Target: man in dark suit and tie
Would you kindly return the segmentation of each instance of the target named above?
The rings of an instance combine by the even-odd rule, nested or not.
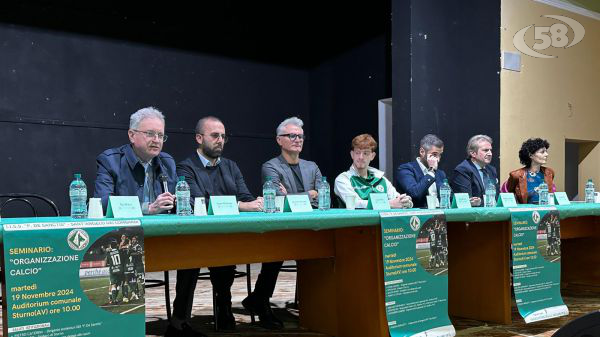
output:
[[[262,197],[255,198],[249,191],[239,168],[235,162],[221,156],[224,146],[228,139],[223,123],[217,118],[212,116],[200,119],[196,127],[196,141],[199,147],[190,157],[177,164],[177,176],[183,176],[190,187],[191,200],[197,197],[204,197],[207,203],[211,196],[234,195],[238,201],[238,207],[240,211],[252,211],[256,212],[264,210]],[[200,336],[201,334],[191,330],[187,322],[191,317],[191,313],[195,288],[197,283],[199,269],[177,270],[176,297],[174,303],[173,315],[165,336]],[[210,267],[210,278],[216,298],[217,314],[216,321],[220,330],[234,330],[236,324],[231,308],[231,287],[233,283],[235,272],[235,266]]]
[[[411,197],[415,208],[427,207],[427,196],[439,197],[439,189],[446,176],[443,170],[437,168],[444,149],[444,145],[443,141],[433,134],[428,134],[420,140],[419,157],[414,161],[402,164],[397,168],[396,175],[396,181],[399,193],[406,193]]]
[[[481,206],[485,193],[485,188],[491,182],[494,186],[496,190],[496,195],[498,195],[498,181],[496,168],[490,165],[492,158],[492,141],[491,137],[484,135],[477,135],[470,138],[467,145],[467,158],[458,165],[454,170],[454,175],[451,184],[454,193],[468,193],[471,198],[471,206]]]

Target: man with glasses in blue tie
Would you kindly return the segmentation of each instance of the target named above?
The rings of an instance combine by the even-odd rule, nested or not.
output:
[[[173,208],[175,200],[173,193],[177,179],[176,175],[175,162],[172,156],[162,151],[163,144],[167,139],[165,132],[165,118],[160,111],[152,107],[148,107],[139,110],[131,115],[128,133],[130,143],[119,147],[106,150],[97,157],[97,175],[95,183],[94,196],[101,198],[103,207],[106,211],[109,196],[138,196],[143,214],[155,214],[167,212]],[[168,191],[164,191],[161,176],[166,177]]]
[[[484,135],[474,135],[468,142],[466,150],[467,154],[467,158],[458,165],[454,170],[454,175],[451,181],[451,186],[454,193],[468,193],[470,197],[471,206],[481,206],[485,192],[485,188],[490,182],[493,183],[496,189],[496,195],[498,195],[498,181],[496,168],[490,165],[492,158],[492,141],[491,137]]]

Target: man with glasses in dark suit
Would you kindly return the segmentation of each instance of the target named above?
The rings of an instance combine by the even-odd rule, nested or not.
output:
[[[101,198],[103,207],[106,211],[108,203],[109,196],[138,196],[143,214],[152,214],[163,213],[172,209],[175,201],[173,194],[176,182],[175,162],[172,156],[162,151],[163,144],[167,139],[165,132],[165,120],[163,114],[158,110],[152,107],[147,107],[139,110],[131,115],[128,133],[130,143],[122,146],[104,151],[97,158],[97,175],[95,183],[94,196]],[[166,176],[168,191],[163,191],[161,176]]]

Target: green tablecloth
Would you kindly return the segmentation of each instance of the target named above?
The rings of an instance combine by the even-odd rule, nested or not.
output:
[[[278,213],[274,214],[256,213],[244,213],[233,216],[223,216],[181,217],[174,215],[167,215],[145,216],[140,218],[146,237],[159,236],[168,236],[189,234],[232,233],[252,232],[259,233],[270,231],[295,229],[316,230],[362,226],[376,226],[380,224],[379,211],[367,210],[357,210],[334,209],[326,211],[315,211],[308,213]],[[448,222],[478,222],[507,221],[511,218],[509,208],[479,208],[466,209],[452,209],[444,211]],[[600,204],[591,204],[578,203],[567,206],[556,206],[560,213],[561,219],[587,215],[600,216]],[[45,217],[43,218],[5,218],[0,220],[0,227],[5,224],[18,223],[51,222],[84,221],[86,220],[76,220],[69,217]],[[393,210],[399,212],[409,212],[414,210]],[[537,207],[534,205],[523,205],[519,207]]]

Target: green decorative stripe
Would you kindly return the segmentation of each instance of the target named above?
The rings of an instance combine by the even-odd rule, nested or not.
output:
[[[369,210],[360,210],[332,209],[332,210],[307,213],[278,213],[274,214],[256,213],[244,213],[232,216],[216,216],[184,217],[173,215],[167,215],[147,216],[140,218],[146,237],[223,233],[260,233],[281,230],[319,230],[363,226],[380,226],[379,211]],[[478,222],[509,221],[511,217],[509,208],[488,208],[478,207],[469,209],[454,209],[444,210],[448,222]],[[600,216],[600,204],[575,203],[567,206],[555,206],[560,212],[560,219],[581,216]],[[0,225],[12,223],[62,222],[70,222],[77,221],[69,217],[45,217],[43,218],[4,218],[0,220]],[[523,205],[519,207],[536,207],[531,205]],[[400,212],[406,212],[412,210],[394,210]]]

